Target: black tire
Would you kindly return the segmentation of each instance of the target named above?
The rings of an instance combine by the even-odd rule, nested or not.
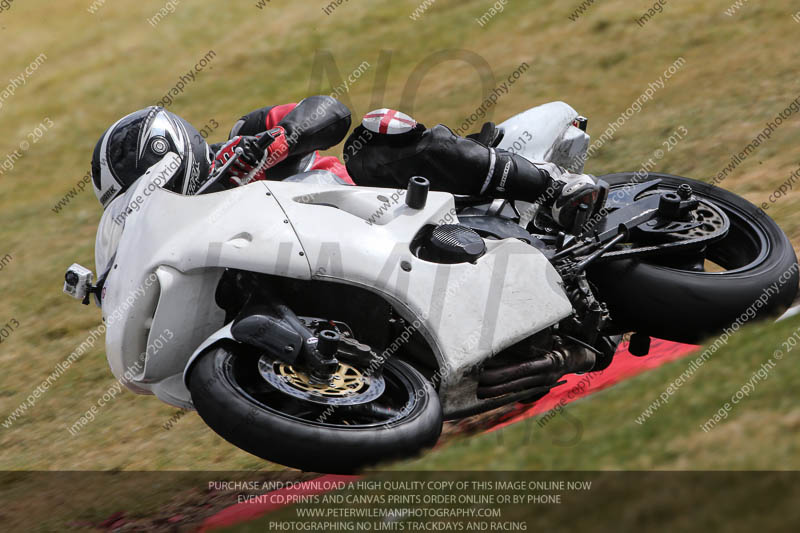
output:
[[[649,179],[661,178],[659,187],[676,189],[681,183],[688,183],[699,197],[705,197],[724,210],[731,222],[731,230],[723,240],[709,247],[709,254],[715,254],[714,261],[727,268],[720,272],[700,272],[678,269],[656,264],[654,260],[622,259],[596,265],[589,272],[590,279],[598,289],[600,299],[608,303],[615,325],[626,331],[636,331],[655,337],[679,342],[696,343],[727,328],[747,312],[746,320],[755,320],[778,315],[791,305],[798,291],[797,258],[791,243],[777,224],[759,208],[739,196],[718,187],[687,178],[664,174],[650,173]],[[635,173],[619,173],[599,177],[614,189],[632,181]],[[756,302],[762,295],[765,288],[777,283],[777,291],[760,307]]]
[[[246,391],[247,375],[258,374],[252,354],[236,354],[236,345],[217,345],[201,355],[192,367],[189,377],[189,387],[194,405],[202,419],[218,434],[239,448],[264,459],[302,470],[327,473],[348,474],[377,463],[415,455],[425,448],[434,446],[441,432],[443,416],[437,393],[428,380],[409,364],[398,360],[390,360],[382,367],[387,389],[395,383],[397,389],[408,387],[415,392],[408,400],[402,419],[386,424],[337,425],[326,420],[307,420],[279,410]]]

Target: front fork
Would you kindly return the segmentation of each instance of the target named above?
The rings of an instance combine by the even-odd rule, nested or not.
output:
[[[323,329],[316,334],[310,330],[298,316],[276,296],[260,285],[256,290],[250,291],[250,296],[233,321],[230,332],[235,340],[263,351],[275,359],[289,364],[307,373],[312,380],[321,383],[327,383],[340,366],[336,357],[340,339],[339,333],[331,329]]]

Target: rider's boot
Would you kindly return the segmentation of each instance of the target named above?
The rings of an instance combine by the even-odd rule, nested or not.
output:
[[[567,172],[551,163],[540,163],[539,167],[547,172],[550,178],[550,183],[547,189],[540,197],[538,203],[548,209],[548,214],[561,228],[572,229],[575,223],[581,205],[585,205],[585,217],[591,217],[603,205],[605,194],[603,187],[599,185],[594,177],[586,174],[574,174]]]

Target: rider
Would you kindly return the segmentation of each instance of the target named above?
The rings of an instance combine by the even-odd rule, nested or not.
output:
[[[160,185],[171,191],[189,195],[217,191],[240,185],[247,174],[253,172],[252,179],[280,179],[306,170],[329,170],[346,183],[353,184],[344,167],[335,157],[320,157],[317,152],[334,146],[343,139],[350,127],[350,113],[346,106],[332,98],[324,96],[312,96],[298,103],[259,109],[241,118],[234,126],[227,142],[209,146],[199,132],[184,119],[160,107],[152,106],[127,115],[107,129],[96,144],[92,160],[92,176],[95,193],[104,208],[123,193],[149,168],[170,152],[179,155],[180,163]],[[242,156],[212,183],[209,179],[235,152],[237,147],[243,150]],[[268,147],[261,149],[259,141],[264,134],[274,139]]]
[[[136,111],[115,123],[101,137],[94,150],[92,168],[94,190],[104,209],[150,167],[170,152],[179,155],[180,163],[161,184],[165,189],[184,194],[199,194],[218,191],[262,179],[279,180],[307,170],[328,170],[339,183],[352,184],[371,186],[405,186],[411,177],[419,175],[429,179],[432,189],[464,194],[538,202],[549,207],[553,219],[564,228],[571,228],[577,208],[582,203],[594,208],[598,195],[598,188],[591,176],[570,174],[550,163],[533,163],[518,155],[496,147],[503,133],[488,122],[479,134],[462,138],[441,124],[429,129],[399,111],[382,109],[367,114],[345,143],[346,167],[334,157],[320,157],[317,151],[335,146],[344,138],[351,125],[350,111],[340,102],[328,96],[311,96],[298,103],[262,108],[243,116],[231,130],[228,141],[210,146],[191,124],[173,113],[155,106]],[[242,155],[223,172],[219,172],[240,147]],[[270,137],[268,146],[263,135]]]

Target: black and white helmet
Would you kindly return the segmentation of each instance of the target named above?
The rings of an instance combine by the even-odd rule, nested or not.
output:
[[[102,135],[95,148],[92,161],[92,175],[95,194],[104,208],[131,185],[153,165],[158,162],[169,152],[179,155],[181,163],[162,185],[165,189],[184,194],[194,194],[208,176],[212,159],[211,150],[199,132],[188,122],[161,107],[152,106],[127,115],[114,124]]]

